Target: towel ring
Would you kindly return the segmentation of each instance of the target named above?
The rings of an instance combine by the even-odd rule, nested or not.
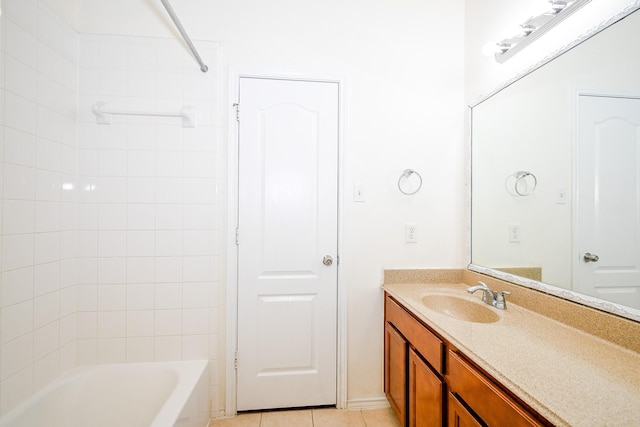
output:
[[[417,193],[421,189],[423,181],[421,175],[417,172],[411,169],[405,169],[401,175],[398,181],[398,187],[401,193],[408,195],[412,195]],[[417,188],[412,191],[407,188],[406,184],[410,177],[415,174],[417,176],[418,180]]]
[[[528,171],[519,171],[514,174],[515,178],[516,178],[514,188],[515,192],[520,196],[528,196],[532,194],[535,190],[537,186],[537,180],[536,176],[532,173]],[[527,177],[531,177],[533,181],[532,185],[530,185],[530,181]],[[520,187],[524,187],[521,191]]]

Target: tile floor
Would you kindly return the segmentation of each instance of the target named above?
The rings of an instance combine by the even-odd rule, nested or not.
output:
[[[323,409],[310,409],[283,411],[275,411],[256,413],[245,413],[232,418],[213,420],[209,423],[209,427],[401,427],[391,408],[380,409],[349,411],[344,410],[321,408]]]

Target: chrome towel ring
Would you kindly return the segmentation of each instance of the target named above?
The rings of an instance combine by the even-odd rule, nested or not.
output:
[[[398,187],[401,193],[408,195],[412,195],[417,193],[421,189],[422,185],[422,178],[420,174],[416,171],[412,169],[405,169],[401,175],[398,181]],[[416,179],[411,179],[412,175],[418,178]]]
[[[514,189],[515,193],[520,196],[528,196],[532,194],[535,190],[537,186],[537,180],[536,176],[532,173],[528,171],[519,171],[514,174],[515,180]]]

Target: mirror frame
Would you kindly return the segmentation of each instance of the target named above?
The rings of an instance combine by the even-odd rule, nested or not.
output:
[[[619,12],[583,34],[570,43],[560,48],[542,60],[483,96],[468,106],[466,124],[468,131],[466,136],[467,144],[467,165],[466,171],[467,193],[467,218],[468,248],[467,258],[469,262],[467,268],[472,271],[542,292],[632,320],[640,323],[640,310],[586,295],[545,283],[475,264],[471,262],[472,235],[471,231],[472,223],[472,142],[473,108],[477,106],[511,85],[602,31],[632,13],[640,9],[640,0],[634,0]]]

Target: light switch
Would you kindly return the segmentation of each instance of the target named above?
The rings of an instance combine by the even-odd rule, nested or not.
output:
[[[365,202],[365,189],[364,184],[355,184],[353,188],[353,196],[354,202]]]

